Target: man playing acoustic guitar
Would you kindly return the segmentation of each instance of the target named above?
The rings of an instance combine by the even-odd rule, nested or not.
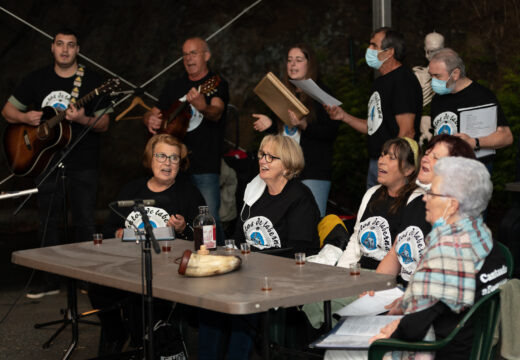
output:
[[[222,146],[225,127],[225,111],[229,100],[228,83],[223,79],[208,69],[208,62],[211,56],[210,50],[206,41],[197,37],[186,39],[182,47],[183,59],[186,74],[167,83],[159,99],[158,105],[145,115],[144,122],[149,131],[153,134],[160,132],[167,132],[175,136],[180,136],[188,148],[190,165],[189,169],[192,181],[199,189],[209,207],[210,212],[217,222],[217,238],[219,245],[223,245],[224,237],[218,214],[220,203],[219,175],[220,171]],[[169,122],[173,124],[185,122],[180,131],[168,131]],[[185,107],[183,111],[177,111]]]
[[[103,113],[107,103],[99,104],[99,98],[88,96],[90,106],[80,107],[85,101],[81,97],[95,89],[102,83],[102,77],[78,63],[79,43],[77,34],[69,29],[61,29],[55,34],[51,47],[54,63],[29,74],[15,90],[2,109],[2,114],[12,128],[27,128],[23,132],[24,136],[9,142],[10,146],[20,146],[24,151],[37,149],[34,154],[41,166],[32,166],[29,171],[16,172],[18,158],[14,156],[10,166],[14,174],[24,176],[35,176],[38,184],[43,169],[48,168],[59,158],[57,154],[53,157],[55,150],[40,149],[35,143],[29,141],[27,133],[35,129],[42,129],[41,124],[61,143],[61,147],[73,142],[82,130],[93,123],[99,114]],[[75,232],[75,241],[88,241],[96,231],[94,216],[98,177],[99,133],[107,131],[109,124],[109,116],[105,113],[64,160],[67,180],[68,203],[72,212]],[[58,224],[63,223],[63,190],[56,172],[49,176],[41,187],[38,195],[40,230],[45,237],[42,243],[46,247],[60,244]],[[27,297],[34,299],[59,292],[59,279],[46,273],[28,290]],[[39,110],[48,106],[52,107],[58,115],[46,122],[44,111]],[[61,120],[53,127],[44,125],[61,116]],[[41,158],[42,153],[50,154],[46,161]],[[20,150],[12,149],[12,153],[19,154]],[[44,229],[48,219],[48,223],[45,236]]]

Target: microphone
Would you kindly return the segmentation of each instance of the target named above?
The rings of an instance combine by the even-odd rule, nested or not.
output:
[[[113,92],[109,93],[109,96],[113,96],[124,95],[133,94],[137,91],[135,90],[129,90],[125,91],[111,91]]]
[[[125,200],[115,201],[110,204],[115,205],[116,205],[121,208],[128,207],[132,207],[136,205],[153,206],[157,202],[153,199],[146,199],[144,200],[140,199],[136,199],[134,200]]]

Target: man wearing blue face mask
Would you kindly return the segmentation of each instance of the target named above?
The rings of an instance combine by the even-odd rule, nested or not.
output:
[[[458,136],[467,142],[475,151],[477,157],[491,171],[495,151],[484,151],[488,149],[493,150],[510,145],[513,141],[513,137],[502,109],[496,97],[490,90],[466,77],[464,62],[456,52],[448,47],[441,50],[432,57],[429,66],[429,72],[432,77],[432,89],[436,94],[433,98],[431,105],[432,128],[435,135],[442,133]],[[465,114],[464,119],[475,119],[481,123],[479,127],[483,124],[489,129],[485,136],[471,135],[461,132],[461,113]],[[465,123],[462,128],[473,129],[472,123]],[[491,125],[486,124],[489,120]]]
[[[404,39],[400,33],[389,28],[385,27],[376,30],[372,35],[369,47],[366,52],[366,61],[369,66],[377,70],[381,75],[375,79],[372,89],[372,93],[368,105],[368,119],[362,119],[353,116],[337,106],[324,106],[332,120],[340,120],[362,133],[368,134],[368,152],[370,159],[367,180],[367,189],[377,184],[377,160],[380,154],[382,146],[387,140],[397,137],[407,137],[417,139],[420,133],[419,129],[422,110],[422,89],[417,79],[411,70],[403,64],[406,49]]]

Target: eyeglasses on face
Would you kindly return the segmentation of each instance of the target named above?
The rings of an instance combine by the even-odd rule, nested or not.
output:
[[[426,192],[426,196],[431,198],[432,197],[436,196],[439,197],[452,197],[449,195],[435,193],[430,190],[429,190],[427,191]]]
[[[261,150],[259,150],[258,153],[258,160],[260,160],[265,157],[265,159],[267,163],[271,163],[274,159],[276,159],[280,160],[280,157],[275,156],[264,152]]]
[[[163,153],[154,153],[153,155],[155,158],[159,163],[164,163],[168,158],[172,164],[178,164],[180,161],[180,156],[176,154],[169,155],[169,156]]]

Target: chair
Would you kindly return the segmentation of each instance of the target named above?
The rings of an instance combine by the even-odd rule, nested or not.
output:
[[[496,241],[497,242],[493,242],[498,245],[504,256],[508,270],[507,274],[507,278],[510,279],[512,278],[514,263],[513,257],[511,252],[507,246],[500,242]]]
[[[434,341],[407,342],[395,339],[382,339],[374,341],[369,348],[368,357],[369,360],[375,360],[382,359],[385,353],[395,350],[419,351],[426,352],[433,352],[441,348],[450,343],[460,330],[468,321],[471,318],[473,322],[474,336],[471,353],[469,358],[474,359],[487,360],[491,358],[493,335],[500,311],[500,290],[497,290],[483,297],[470,309],[459,323],[445,339]]]

